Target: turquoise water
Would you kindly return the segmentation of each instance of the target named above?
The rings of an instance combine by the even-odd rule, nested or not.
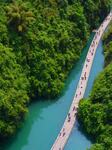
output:
[[[88,149],[91,145],[91,141],[88,139],[87,138],[80,130],[79,125],[78,121],[74,128],[68,141],[68,142],[65,147],[65,150],[87,150],[87,147]],[[100,72],[103,70],[104,64],[104,60],[103,49],[102,42],[101,40],[97,49],[95,57],[91,71],[91,73],[89,79],[87,88],[85,94],[84,98],[85,96],[85,98],[88,97],[93,85],[94,81],[96,77],[99,73]]]
[[[74,95],[74,92],[76,88],[81,72],[83,65],[88,49],[89,44],[90,44],[93,37],[93,35],[91,35],[87,46],[84,50],[82,54],[80,59],[73,69],[69,75],[68,79],[66,80],[65,87],[60,97],[56,100],[51,102],[51,100],[46,101],[42,102],[43,101],[33,103],[29,108],[29,113],[25,122],[24,123],[23,127],[19,130],[17,135],[12,139],[4,146],[1,148],[4,150],[50,150],[50,149],[62,126],[65,118],[68,111]],[[79,130],[78,125],[78,121],[75,127],[65,148],[67,150],[84,150],[91,145],[91,141],[80,131]],[[100,43],[95,59],[91,73],[90,80],[89,79],[87,90],[86,89],[85,97],[87,97],[89,92],[90,92],[95,76],[102,70],[104,62],[104,59],[102,53],[102,47],[101,43]]]

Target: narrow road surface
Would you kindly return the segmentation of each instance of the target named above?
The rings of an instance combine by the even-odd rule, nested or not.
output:
[[[107,17],[106,17],[104,21],[101,25],[97,31],[96,29],[96,33],[91,44],[87,55],[86,58],[82,71],[81,75],[76,91],[74,98],[66,118],[62,128],[60,132],[51,149],[52,150],[63,150],[65,145],[66,144],[72,130],[76,121],[76,119],[77,109],[80,101],[84,96],[85,91],[87,86],[88,78],[89,78],[90,70],[91,70],[94,59],[95,54],[99,43],[102,36],[105,30],[109,24],[112,19],[112,14],[111,11]]]

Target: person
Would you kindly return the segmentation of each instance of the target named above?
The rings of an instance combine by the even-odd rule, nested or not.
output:
[[[86,63],[86,69],[88,65]]]
[[[90,62],[90,60],[91,59],[87,58],[87,62]]]
[[[69,117],[68,122],[70,122],[70,118]]]
[[[85,77],[81,77],[82,81],[84,78]]]
[[[73,112],[75,109],[75,105],[73,108]]]
[[[80,94],[81,96],[81,92],[80,90]]]
[[[65,133],[64,131],[63,136],[64,138]]]
[[[69,119],[72,119],[70,118],[72,117],[68,116]]]
[[[61,131],[59,135],[60,137],[61,135]]]
[[[86,73],[85,71],[84,77],[86,78]]]
[[[77,95],[76,93],[76,97],[77,99]]]

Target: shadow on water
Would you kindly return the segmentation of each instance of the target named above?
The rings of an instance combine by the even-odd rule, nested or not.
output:
[[[93,38],[94,34],[91,35],[86,47],[82,53],[80,59],[75,65],[73,69],[71,71],[65,83],[65,86],[63,90],[61,95],[55,101],[53,100],[41,101],[32,103],[29,108],[29,112],[23,124],[21,129],[19,129],[17,134],[6,143],[4,144],[0,144],[0,150],[49,150],[53,143],[62,126],[67,113],[71,104],[74,94],[76,88],[81,72],[86,55],[90,44]]]
[[[94,143],[95,142],[93,137],[88,134],[85,130],[83,126],[83,125],[80,124],[79,121],[77,121],[77,125],[75,126],[77,126],[77,130],[83,134],[81,135],[83,135],[90,141],[92,142],[90,143]],[[78,120],[78,118],[76,119]]]

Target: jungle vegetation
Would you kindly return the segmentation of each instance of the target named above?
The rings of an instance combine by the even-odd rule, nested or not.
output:
[[[110,0],[100,0],[96,2],[95,0],[29,0],[1,0],[0,3],[0,139],[5,139],[10,136],[15,134],[17,129],[24,118],[25,115],[28,110],[28,105],[34,98],[38,99],[41,97],[50,98],[54,98],[59,95],[64,85],[64,81],[68,75],[70,70],[80,57],[81,52],[85,45],[87,41],[88,37],[90,33],[94,28],[98,27],[101,22],[110,10],[111,2]]]

